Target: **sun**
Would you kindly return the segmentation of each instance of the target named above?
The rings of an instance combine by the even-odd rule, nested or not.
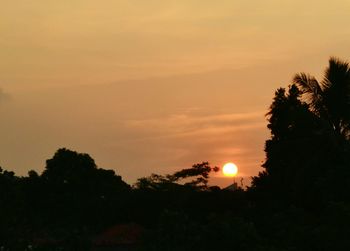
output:
[[[233,177],[237,175],[238,171],[238,170],[237,166],[233,163],[226,163],[223,167],[223,173],[226,177],[227,176]]]

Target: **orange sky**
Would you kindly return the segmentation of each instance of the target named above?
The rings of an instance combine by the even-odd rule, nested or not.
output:
[[[204,0],[101,0],[35,0],[0,0],[0,116],[0,165],[23,176],[31,169],[42,171],[46,159],[51,157],[56,149],[64,147],[91,154],[101,168],[114,168],[130,184],[140,177],[153,173],[168,173],[201,161],[208,161],[215,165],[220,165],[226,161],[234,161],[239,167],[242,176],[256,175],[264,158],[263,146],[268,134],[264,117],[276,87],[288,85],[294,73],[304,71],[320,76],[327,63],[328,57],[332,55],[350,60],[350,30],[346,27],[350,20],[350,2],[346,0],[325,1],[277,0],[257,1],[229,0],[214,1]]]

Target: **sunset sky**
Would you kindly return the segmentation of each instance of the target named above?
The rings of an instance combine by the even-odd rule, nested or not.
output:
[[[4,0],[0,1],[0,166],[24,176],[31,169],[41,172],[45,166],[45,160],[52,157],[57,149],[63,147],[90,154],[100,167],[114,170],[128,182],[133,183],[137,178],[155,173],[166,174],[205,160],[219,166],[228,161],[236,163],[241,176],[248,177],[257,174],[264,159],[264,142],[269,136],[264,115],[272,100],[274,92],[279,86],[287,86],[295,73],[305,71],[320,78],[330,56],[336,56],[350,61],[350,0],[321,1],[279,0],[176,0]],[[217,179],[218,184],[225,185],[231,181]]]

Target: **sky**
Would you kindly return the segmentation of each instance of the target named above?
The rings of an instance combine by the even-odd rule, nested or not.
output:
[[[175,0],[34,0],[0,0],[0,166],[23,176],[32,168],[40,173],[45,168],[45,160],[51,158],[57,149],[63,147],[90,154],[100,168],[113,169],[129,183],[134,183],[136,179],[155,173],[163,174],[170,173],[203,161],[219,166],[228,161],[236,163],[239,169],[239,175],[248,179],[262,170],[261,164],[264,160],[264,141],[269,138],[265,116],[277,87],[287,87],[296,72],[306,72],[320,78],[330,56],[336,56],[346,60],[350,60],[350,14],[350,0],[323,1],[279,0]],[[217,174],[211,183],[223,186],[231,182]]]

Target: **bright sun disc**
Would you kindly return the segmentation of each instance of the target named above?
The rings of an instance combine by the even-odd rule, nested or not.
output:
[[[223,167],[223,174],[226,176],[232,176],[230,177],[236,176],[237,172],[238,174],[238,169],[236,165],[233,163],[226,163]]]

